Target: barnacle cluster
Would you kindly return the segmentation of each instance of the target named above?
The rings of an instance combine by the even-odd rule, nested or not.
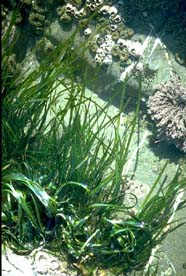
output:
[[[66,4],[57,8],[57,13],[61,22],[66,24],[67,23],[71,23],[74,21],[83,28],[83,34],[85,38],[92,35],[91,41],[89,43],[89,49],[91,54],[93,54],[95,62],[99,64],[106,64],[108,65],[112,63],[113,59],[122,63],[127,63],[130,57],[140,57],[136,51],[137,50],[136,43],[131,46],[129,40],[134,34],[133,29],[127,28],[121,15],[120,12],[123,8],[123,1],[119,1],[113,5],[112,1],[105,3],[107,1],[99,0],[87,0],[85,1],[80,1],[76,3],[78,1],[70,1]]]
[[[96,62],[99,63],[110,64],[112,61],[112,59],[116,59],[120,60],[120,63],[129,63],[129,59],[132,58],[138,59],[142,56],[143,52],[143,46],[140,42],[136,41],[132,41],[127,39],[119,38],[119,39],[115,41],[113,40],[111,35],[107,35],[101,36],[98,33],[97,38],[97,44],[99,47],[96,52],[95,59]],[[100,45],[100,41],[102,42]]]
[[[135,41],[131,44],[130,39],[134,34],[133,29],[127,27],[123,18],[122,19],[123,5],[123,1],[119,1],[89,0],[82,1],[78,0],[63,1],[62,4],[58,2],[54,3],[54,1],[50,0],[44,2],[39,0],[20,0],[22,4],[22,7],[20,11],[24,22],[29,22],[31,27],[30,30],[36,34],[45,36],[45,30],[50,23],[50,19],[52,18],[54,10],[56,11],[59,19],[62,24],[74,24],[81,27],[80,34],[86,39],[91,36],[88,40],[89,46],[89,50],[93,57],[95,63],[108,65],[115,61],[119,61],[121,67],[131,64],[131,60],[137,59],[140,57],[138,49],[136,49],[141,47]],[[11,8],[13,8],[18,4],[18,0],[7,0],[10,4]]]
[[[150,96],[148,102],[147,101],[148,112],[151,116],[152,120],[155,122],[160,140],[164,140],[169,142],[175,144],[177,148],[186,153],[186,89],[181,84],[179,79],[177,75],[173,75],[170,81],[164,84],[160,85],[160,86],[154,95]]]

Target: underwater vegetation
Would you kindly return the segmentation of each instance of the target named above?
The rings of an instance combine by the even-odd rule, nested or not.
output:
[[[174,209],[177,198],[186,189],[186,179],[180,176],[180,167],[170,183],[165,182],[166,163],[139,207],[134,213],[133,208],[137,205],[138,199],[135,194],[131,194],[134,204],[129,205],[126,199],[126,189],[128,176],[124,169],[130,158],[131,151],[130,146],[139,117],[141,97],[141,82],[139,78],[139,94],[133,117],[125,124],[125,130],[122,134],[119,128],[120,118],[126,104],[123,100],[125,92],[125,82],[122,91],[113,96],[104,106],[100,106],[94,99],[87,95],[83,79],[76,83],[74,73],[77,66],[77,56],[71,51],[73,36],[65,42],[50,50],[39,66],[30,72],[15,73],[10,67],[9,61],[13,54],[14,39],[9,40],[15,17],[2,36],[2,178],[2,235],[3,243],[19,254],[28,254],[36,248],[41,247],[66,254],[74,265],[85,275],[93,275],[93,271],[98,268],[109,269],[116,275],[122,275],[144,269],[147,265],[153,249],[164,239],[169,232],[173,231],[171,218],[175,211],[184,207],[186,202],[183,198]],[[108,108],[114,97],[119,97],[121,102],[118,114],[111,116],[108,112]],[[86,49],[87,45],[83,43],[80,47]],[[111,135],[106,135],[109,128]],[[147,268],[147,276],[151,271]],[[177,227],[183,224],[181,221]],[[79,63],[79,67],[84,65]]]

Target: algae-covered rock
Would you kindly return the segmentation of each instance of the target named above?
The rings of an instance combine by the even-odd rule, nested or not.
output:
[[[175,56],[171,51],[174,41],[169,39],[169,34],[164,34],[163,38],[155,30],[165,31],[164,26],[164,18],[167,13],[156,10],[156,13],[139,13],[135,16],[131,15],[130,23],[130,27],[121,22],[123,27],[127,26],[126,30],[121,31],[119,25],[114,31],[107,29],[105,36],[102,29],[96,28],[96,20],[102,18],[102,14],[98,14],[90,28],[87,24],[81,26],[91,29],[90,36],[83,35],[77,33],[74,42],[75,48],[81,45],[82,41],[90,45],[85,52],[84,58],[80,60],[87,66],[87,72],[90,72],[90,78],[88,73],[86,85],[91,89],[96,88],[97,93],[101,93],[103,97],[110,97],[111,91],[120,89],[123,85],[123,82],[128,79],[127,88],[127,95],[133,98],[137,97],[139,89],[139,74],[142,78],[142,83],[143,97],[145,98],[153,94],[157,86],[171,79],[172,71],[178,72],[182,83],[186,82],[185,71],[185,67],[181,65],[176,61]],[[66,41],[76,29],[78,21],[74,22],[69,28],[64,24],[60,24],[56,19],[46,31],[47,37],[57,43],[61,41]],[[100,73],[92,83],[92,77],[93,71],[99,66]],[[127,17],[125,12],[121,9],[120,15],[124,22]],[[126,31],[129,32],[129,36],[125,37]],[[135,55],[136,51],[138,51],[139,55]],[[79,71],[80,75],[84,73]],[[84,22],[85,18],[80,21]],[[110,40],[110,33],[112,38]]]
[[[124,81],[128,80],[126,89],[127,95],[136,101],[139,89],[139,77],[141,74],[143,95],[144,99],[153,94],[157,86],[165,82],[170,80],[173,71],[177,72],[182,83],[186,83],[184,55],[185,27],[185,19],[183,15],[184,10],[183,1],[173,2],[169,3],[167,0],[161,1],[132,1],[127,2],[117,1],[108,1],[105,5],[104,1],[66,1],[58,2],[49,1],[43,2],[37,0],[33,1],[22,1],[23,6],[21,10],[21,14],[31,27],[31,31],[40,35],[47,39],[49,43],[57,45],[61,42],[65,42],[76,32],[74,39],[73,51],[77,51],[77,57],[87,70],[86,85],[91,89],[95,90],[105,98],[109,98],[113,91],[123,88]],[[93,81],[92,75],[99,69],[100,73]],[[84,56],[80,55],[79,49],[84,47]],[[77,73],[81,76],[85,72],[80,70]],[[176,29],[173,33],[174,24],[175,23]],[[43,53],[47,52],[44,46]],[[24,25],[19,28],[25,28]],[[179,43],[179,47],[175,46]]]

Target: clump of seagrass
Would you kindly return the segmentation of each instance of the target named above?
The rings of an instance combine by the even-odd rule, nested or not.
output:
[[[177,148],[186,153],[186,89],[181,84],[178,76],[174,75],[173,76],[170,81],[164,84],[160,85],[156,92],[153,96],[150,96],[148,102],[147,101],[148,112],[151,116],[152,119],[155,123],[157,128],[158,134],[159,139],[167,141],[176,145]]]

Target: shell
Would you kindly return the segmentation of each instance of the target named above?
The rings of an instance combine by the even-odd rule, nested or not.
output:
[[[124,47],[128,47],[129,43],[129,41],[121,38],[119,38],[117,42],[117,45],[121,48],[123,49]]]
[[[117,15],[113,17],[110,17],[110,21],[117,24],[121,22],[122,20],[120,15]]]
[[[89,28],[87,28],[84,30],[84,34],[87,36],[89,36],[92,32],[93,31]]]
[[[100,11],[103,15],[110,14],[110,6],[106,5],[104,5],[100,10]]]
[[[115,24],[110,24],[110,28],[112,32],[113,31],[117,30],[118,26]]]
[[[106,35],[105,36],[105,41],[108,40],[112,40],[112,35],[108,34]]]
[[[96,0],[95,3],[95,4],[97,7],[104,3],[104,0]]]
[[[112,63],[112,55],[106,55],[103,60],[103,64],[104,64],[108,65]]]
[[[103,57],[101,57],[96,54],[95,58],[95,62],[99,64],[101,64],[103,61]]]
[[[139,57],[143,55],[144,49],[143,45],[139,42],[138,41],[132,42],[134,41],[130,41],[128,44],[128,49],[131,55],[137,57]]]
[[[78,9],[74,6],[68,3],[68,4],[65,5],[65,8],[66,12],[74,15],[77,10]]]
[[[74,13],[74,17],[76,18],[80,18],[84,16],[85,14],[85,9],[83,8],[79,9],[81,10],[76,10]]]
[[[103,49],[99,48],[98,49],[96,53],[97,56],[104,56],[105,54]]]
[[[115,6],[111,6],[113,7],[110,7],[109,12],[110,15],[114,17],[117,15],[118,11],[116,7]]]

